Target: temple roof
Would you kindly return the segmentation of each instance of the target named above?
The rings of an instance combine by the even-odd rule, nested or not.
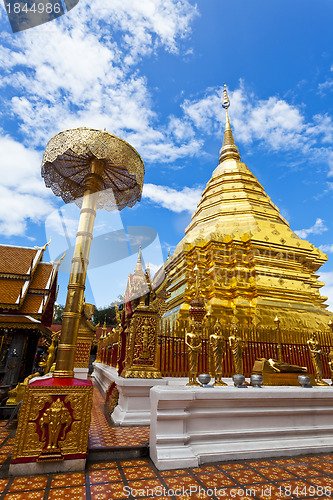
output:
[[[57,276],[57,272],[60,262],[56,262],[46,263],[42,262],[43,256],[46,246],[31,248],[0,245],[0,312],[7,314],[9,310],[11,315],[23,315],[21,321],[17,316],[17,321],[22,323],[27,322],[25,318],[31,317],[37,320],[41,320],[47,308],[48,303],[52,294],[54,301]]]
[[[149,292],[150,288],[150,281],[148,273],[143,271],[142,258],[141,247],[140,245],[139,253],[135,269],[133,274],[129,273],[125,295],[126,302],[130,301],[143,296]]]

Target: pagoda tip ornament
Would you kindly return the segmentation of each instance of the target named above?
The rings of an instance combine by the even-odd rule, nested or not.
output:
[[[230,106],[230,102],[226,87],[226,84],[224,84],[223,95],[222,106],[226,111],[226,118],[224,134],[223,143],[222,147],[220,151],[219,160],[219,164],[226,160],[230,159],[239,160],[241,159],[238,149],[234,141],[229,119],[228,110]]]
[[[230,102],[227,91],[225,82],[224,84],[223,97],[222,106],[224,109],[228,109],[230,106]]]

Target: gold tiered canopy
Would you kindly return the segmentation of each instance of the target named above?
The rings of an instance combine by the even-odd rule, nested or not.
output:
[[[47,187],[50,187],[56,196],[61,196],[65,204],[74,201],[81,207],[85,187],[84,180],[89,173],[92,159],[103,160],[104,168],[101,174],[102,184],[97,203],[97,208],[104,208],[108,210],[116,209],[121,210],[126,206],[132,207],[141,197],[144,174],[144,164],[141,158],[130,144],[106,131],[82,127],[63,131],[54,136],[48,143],[43,157],[41,173]]]
[[[234,316],[243,324],[253,320],[263,326],[273,326],[273,319],[277,314],[283,325],[319,329],[326,327],[331,315],[326,311],[325,298],[320,295],[319,290],[323,285],[315,273],[328,258],[310,242],[301,239],[293,232],[258,180],[242,161],[231,130],[228,113],[229,101],[226,89],[224,89],[223,106],[226,110],[226,121],[223,144],[220,154],[219,163],[205,189],[185,233],[185,237],[178,245],[172,257],[167,261],[166,270],[171,283],[168,289],[171,294],[167,302],[169,318],[178,319],[189,313],[191,272],[196,262],[202,279],[203,292],[206,298],[209,312],[213,318],[228,321]]]

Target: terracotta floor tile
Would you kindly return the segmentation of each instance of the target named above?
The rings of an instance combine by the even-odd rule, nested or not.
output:
[[[299,462],[292,458],[285,458],[281,459],[271,459],[271,461],[273,464],[282,465],[282,466],[290,464],[298,464]]]
[[[169,488],[182,487],[187,488],[191,486],[196,486],[199,484],[198,483],[195,479],[190,476],[180,476],[176,477],[172,477],[164,478],[165,483],[166,483]]]
[[[44,491],[40,490],[38,491],[22,492],[10,493],[6,494],[4,498],[6,500],[43,500],[44,495]]]
[[[316,470],[311,467],[309,467],[305,465],[285,465],[284,468],[297,476],[302,477],[307,477],[318,476],[322,475],[322,472]]]
[[[148,466],[142,466],[140,467],[131,467],[125,468],[123,469],[125,476],[128,480],[133,480],[149,478],[156,477],[156,473]]]
[[[291,481],[277,482],[278,487],[282,488],[281,489],[281,498],[285,498],[286,495],[290,495],[290,494],[297,498],[303,498],[311,496],[309,493],[311,486],[307,483],[301,480],[295,480]]]
[[[248,469],[248,468],[245,464],[241,463],[230,463],[232,464],[225,463],[222,464],[218,464],[219,469],[227,471],[231,470]]]
[[[6,461],[8,457],[8,455],[1,455],[0,453],[0,464],[4,463]]]
[[[89,430],[89,448],[99,448],[115,446],[119,447],[134,446],[142,445],[142,443],[148,443],[149,439],[149,426],[121,427],[110,427],[103,413],[102,408],[104,401],[98,389],[94,386],[93,397],[93,408],[91,416],[91,424]]]
[[[184,475],[188,475],[188,470],[184,469],[177,469],[173,470],[165,471],[160,471],[159,474],[163,477],[177,476]]]
[[[323,461],[321,456],[312,456],[310,457],[297,457],[297,461],[299,461],[305,463],[319,462],[323,462]]]
[[[7,485],[8,483],[8,479],[0,479],[0,493],[2,493]]]
[[[320,455],[320,458],[324,460],[328,460],[333,461],[333,454],[326,454],[324,455]]]
[[[287,500],[291,498],[293,497],[290,495],[285,495],[283,494],[284,490],[280,487],[273,484],[265,484],[261,488],[257,490],[255,495],[262,500]]]
[[[90,487],[91,491],[91,496],[92,500],[114,500],[119,499],[128,498],[129,494],[129,490],[126,490],[124,485],[121,481],[121,483],[113,483],[107,484],[93,485]]]
[[[170,500],[170,499],[172,500],[172,497],[168,496],[161,496],[159,494],[157,498],[160,500]],[[144,498],[140,497],[136,497],[136,498],[140,498],[140,500],[151,500],[152,498],[153,497],[148,497]],[[189,500],[188,498],[187,500]]]
[[[98,463],[90,464],[89,463],[88,470],[95,470],[113,468],[117,468],[117,463],[115,462],[96,462]]]
[[[219,472],[219,470],[216,466],[212,465],[208,465],[210,466],[203,466],[192,468],[190,468],[191,471],[196,474],[198,473],[213,472]]]
[[[51,484],[51,488],[70,486],[75,486],[84,485],[85,483],[85,474],[83,473],[69,473],[67,474],[54,474],[52,480]]]
[[[247,485],[266,482],[267,480],[255,472],[250,470],[241,470],[239,471],[228,471],[228,474],[242,485]]]
[[[120,463],[122,467],[129,467],[140,466],[144,466],[149,464],[149,460],[143,459],[145,460],[133,460],[121,461]]]
[[[15,477],[9,489],[9,492],[18,491],[25,491],[32,490],[45,489],[47,481],[47,475],[40,475],[36,476]]]
[[[197,474],[196,477],[206,486],[210,488],[232,486],[236,483],[230,479],[222,472],[217,472],[219,473],[201,474]]]
[[[113,482],[121,481],[122,479],[121,475],[118,469],[110,468],[112,469],[105,469],[90,471],[89,474],[89,478],[90,484],[96,483],[100,483]]]
[[[145,479],[147,480],[133,481],[128,481],[128,487],[131,492],[132,496],[138,498],[150,496],[153,497],[158,497],[158,492],[162,493],[164,487],[161,482],[157,479]]]
[[[323,473],[328,474],[333,474],[333,463],[320,461],[322,462],[313,462],[311,463],[311,467],[320,471]]]
[[[223,498],[223,500],[253,500],[256,493],[259,488],[257,486],[253,486],[245,488],[243,486],[243,488],[235,486],[236,487],[229,488],[225,488],[220,491],[218,489],[217,494],[220,495],[216,498]],[[261,491],[261,486],[260,489]]]
[[[324,476],[322,477],[307,478],[307,481],[313,484],[313,485],[327,487],[332,489],[332,493],[333,491],[333,477]]]
[[[295,479],[295,475],[291,473],[286,471],[279,467],[260,467],[259,469],[258,467],[258,472],[266,477],[270,480],[278,481],[279,480]]]
[[[246,461],[245,464],[254,468],[268,466],[270,466],[275,465],[271,462],[266,460],[261,460],[257,461]]]
[[[64,488],[51,489],[48,498],[48,500],[81,500],[85,500],[86,496],[85,487],[83,486],[84,487]]]
[[[211,495],[206,490],[199,487],[198,486],[198,491],[193,491],[193,489],[188,491],[181,495],[174,495],[177,500],[207,500],[211,499]]]

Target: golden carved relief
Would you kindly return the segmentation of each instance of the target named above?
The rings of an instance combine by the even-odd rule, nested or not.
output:
[[[28,386],[20,412],[18,426],[11,463],[18,463],[24,458],[28,458],[32,461],[41,461],[46,460],[50,461],[61,460],[68,455],[76,455],[85,456],[87,448],[88,435],[91,416],[92,396],[92,386]]]

